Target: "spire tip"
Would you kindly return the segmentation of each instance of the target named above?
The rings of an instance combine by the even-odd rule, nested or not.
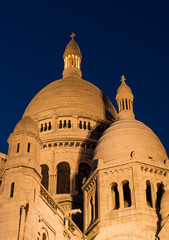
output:
[[[121,78],[122,83],[124,83],[126,79],[124,75],[122,75]]]
[[[76,35],[77,34],[73,33],[69,36],[72,38],[72,41]]]

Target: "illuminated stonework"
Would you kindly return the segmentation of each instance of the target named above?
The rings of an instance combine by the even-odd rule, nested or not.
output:
[[[82,57],[80,49],[74,38],[76,34],[72,33],[71,40],[66,47],[63,57],[64,63],[63,78],[55,81],[48,85],[37,94],[28,105],[21,119],[8,139],[9,146],[8,155],[0,153],[0,239],[50,240],[61,239],[71,239],[106,240],[110,239],[121,240],[149,240],[155,239],[168,240],[169,191],[168,186],[169,161],[164,147],[152,130],[142,123],[136,120],[133,111],[133,95],[130,87],[126,84],[124,75],[121,79],[122,83],[117,91],[116,99],[118,108],[118,114],[110,101],[102,91],[92,84],[81,78],[81,63]]]

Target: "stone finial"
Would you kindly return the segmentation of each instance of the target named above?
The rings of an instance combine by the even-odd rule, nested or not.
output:
[[[118,115],[119,119],[129,119],[134,118],[133,107],[133,101],[134,97],[130,88],[126,83],[125,81],[126,79],[124,75],[122,75],[121,78],[121,84],[118,89],[117,91],[116,98],[117,103],[118,107],[119,113]]]

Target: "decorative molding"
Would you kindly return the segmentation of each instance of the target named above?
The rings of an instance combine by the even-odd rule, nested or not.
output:
[[[73,148],[78,148],[87,149],[85,150],[89,152],[93,152],[96,146],[96,143],[80,142],[82,141],[76,142],[78,141],[58,141],[58,142],[43,144],[43,149],[48,148],[54,147],[61,148],[59,147],[66,148],[70,148],[75,147]]]
[[[151,166],[152,167],[148,166],[150,167],[146,166],[141,166],[141,171],[153,173],[160,175],[162,175],[166,176],[167,175],[167,171],[166,171],[163,169],[158,169]]]
[[[49,194],[44,188],[45,187],[40,186],[40,195],[50,207],[56,214],[57,212],[58,207],[59,209],[58,205]]]
[[[86,189],[87,193],[94,185],[95,187],[97,180],[97,176],[95,176],[89,183]]]
[[[133,166],[123,166],[125,167],[120,166],[119,168],[114,169],[110,169],[104,170],[104,173],[105,175],[117,173],[126,171],[127,169],[127,171],[133,168],[131,167]]]

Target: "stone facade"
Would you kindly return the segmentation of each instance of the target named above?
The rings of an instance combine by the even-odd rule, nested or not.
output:
[[[168,231],[169,198],[168,189],[169,181],[168,177],[169,163],[165,149],[158,138],[151,129],[135,119],[133,111],[133,95],[123,76],[116,98],[118,107],[118,114],[110,101],[100,89],[83,79],[80,67],[82,57],[79,46],[74,39],[73,33],[72,38],[66,48],[63,56],[64,60],[63,78],[55,81],[44,88],[35,96],[26,109],[21,119],[8,139],[9,146],[8,155],[0,153],[0,227],[1,231],[0,239],[18,240],[23,239],[27,240],[84,239],[97,239],[102,240],[115,239],[120,240],[153,239],[168,240]]]

